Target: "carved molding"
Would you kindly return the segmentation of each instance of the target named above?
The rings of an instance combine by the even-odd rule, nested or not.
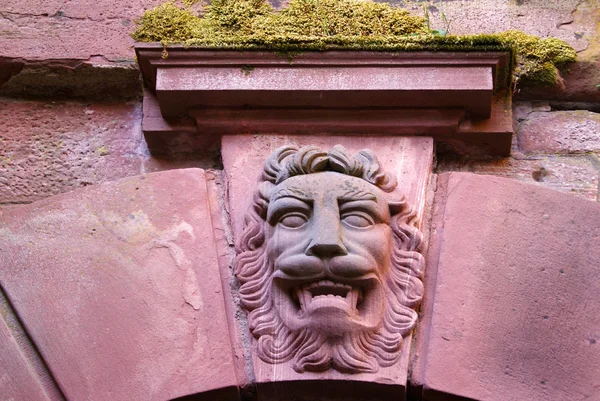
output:
[[[416,226],[417,215],[404,199],[387,199],[398,183],[393,175],[385,172],[373,151],[363,150],[353,156],[339,144],[327,152],[313,146],[302,147],[284,146],[276,150],[265,162],[264,170],[245,220],[245,227],[237,245],[236,275],[241,285],[239,291],[242,306],[247,310],[249,327],[257,343],[255,349],[260,359],[269,364],[277,364],[291,361],[295,372],[336,370],[343,373],[373,373],[396,362],[400,356],[403,337],[409,334],[417,319],[415,308],[421,300],[423,289],[421,280],[424,264],[421,253],[422,235]]]
[[[146,87],[143,128],[151,149],[164,146],[165,138],[183,132],[191,135],[210,136],[247,133],[304,134],[336,133],[365,135],[374,134],[415,135],[430,136],[463,152],[476,151],[494,155],[508,155],[510,151],[512,127],[510,96],[506,91],[509,61],[507,53],[357,52],[342,51],[310,52],[288,59],[270,52],[249,52],[206,50],[173,46],[169,48],[167,57],[163,58],[163,47],[157,44],[137,43],[136,52]]]

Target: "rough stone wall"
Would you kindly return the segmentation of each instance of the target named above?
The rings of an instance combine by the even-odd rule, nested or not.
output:
[[[104,0],[57,1],[5,0],[0,8],[0,205],[27,203],[79,187],[146,172],[184,167],[221,168],[218,147],[173,150],[160,158],[152,156],[148,151],[141,132],[141,83],[129,34],[133,29],[133,20],[162,1],[146,0],[119,2]],[[432,28],[443,28],[442,12],[450,23],[450,33],[487,33],[516,28],[542,37],[553,36],[566,40],[578,50],[579,60],[564,77],[564,87],[552,89],[528,89],[515,94],[514,111],[515,137],[512,156],[508,158],[478,159],[439,150],[437,157],[437,172],[466,171],[508,177],[571,193],[589,200],[600,201],[599,187],[600,181],[600,80],[600,2],[592,0],[465,0],[422,1],[391,1],[409,8],[421,15],[428,8]],[[285,2],[272,1],[277,7]]]

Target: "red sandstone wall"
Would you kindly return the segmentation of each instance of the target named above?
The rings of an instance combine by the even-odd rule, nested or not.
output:
[[[160,1],[140,0],[131,2],[97,1],[38,1],[6,0],[0,7],[0,130],[0,205],[30,202],[79,187],[146,172],[185,167],[220,168],[218,147],[190,147],[185,144],[159,159],[148,152],[140,128],[141,110],[140,97],[142,89],[129,35],[133,28],[133,20]],[[579,52],[580,61],[566,74],[564,89],[527,90],[516,94],[514,105],[515,142],[512,158],[482,160],[438,151],[437,172],[466,171],[503,176],[571,193],[589,200],[599,200],[600,144],[600,91],[596,85],[600,83],[599,4],[596,0],[515,1],[511,0],[462,0],[456,1],[430,2],[429,10],[433,27],[441,27],[441,12],[451,21],[452,33],[473,33],[520,29],[537,35],[558,37],[572,44]],[[392,1],[422,14],[423,2]]]
[[[133,19],[163,0],[111,1],[4,0],[0,6],[0,213],[15,204],[28,203],[77,188],[153,171],[192,167],[207,169],[222,169],[219,148],[185,144],[168,150],[160,157],[150,155],[141,132],[141,84],[129,34],[133,28]],[[446,0],[441,3],[432,0],[429,9],[434,27],[441,27],[441,12],[450,20],[452,33],[476,33],[520,29],[533,34],[558,37],[567,41],[578,50],[580,59],[565,76],[565,88],[528,90],[515,94],[513,111],[515,134],[512,157],[478,159],[438,149],[436,173],[463,171],[502,176],[568,193],[596,202],[600,202],[600,85],[600,3],[596,0]],[[423,1],[394,1],[422,14]],[[0,309],[7,303],[0,299]]]

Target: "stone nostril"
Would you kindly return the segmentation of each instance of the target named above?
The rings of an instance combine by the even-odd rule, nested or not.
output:
[[[346,248],[340,242],[334,243],[329,243],[317,242],[313,241],[309,246],[306,251],[306,255],[313,256],[317,256],[323,258],[330,258],[336,256],[347,255],[348,253]]]

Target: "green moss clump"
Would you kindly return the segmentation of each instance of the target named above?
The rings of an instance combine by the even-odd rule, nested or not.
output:
[[[213,0],[207,9],[204,19],[211,22],[215,29],[215,33],[238,35],[252,35],[254,30],[253,26],[256,20],[271,15],[273,10],[269,3],[264,0],[239,0],[235,1],[229,0]]]
[[[508,31],[503,33],[497,34],[499,38],[511,45],[515,48],[516,64],[513,74],[515,79],[515,84],[520,82],[527,83],[527,82],[542,85],[554,85],[563,83],[558,70],[577,60],[577,56],[575,50],[565,42],[555,38],[541,38],[523,33],[519,31]]]
[[[271,13],[269,17],[263,20],[259,20],[254,24],[255,32],[259,32],[264,35],[273,35],[293,37],[330,37],[397,36],[427,33],[424,18],[411,15],[406,10],[390,6],[386,4],[368,1],[346,0],[291,0],[286,8],[279,13]]]
[[[193,16],[189,10],[180,8],[171,1],[145,12],[141,19],[136,22],[136,29],[132,36],[137,41],[157,41],[165,44],[182,43],[222,47],[227,44],[244,43],[282,43],[290,41],[307,42],[323,38],[339,38],[377,36],[397,36],[427,34],[424,18],[411,15],[406,10],[379,3],[361,0],[291,0],[286,8],[279,12],[274,11],[266,0],[214,0],[206,7],[203,17]],[[185,0],[190,6],[196,0]]]
[[[384,3],[377,3],[367,0],[290,0],[288,6],[280,11],[275,11],[266,0],[214,0],[204,9],[201,17],[193,15],[189,8],[180,8],[170,1],[144,13],[140,20],[136,21],[136,30],[132,35],[135,40],[143,42],[160,42],[164,45],[179,43],[200,48],[240,50],[269,50],[289,54],[307,51],[342,50],[407,51],[509,51],[515,63],[513,71],[513,85],[522,82],[550,85],[560,84],[561,80],[558,69],[576,60],[575,51],[563,41],[553,38],[543,39],[517,31],[487,35],[440,36],[429,30],[425,18],[412,15],[407,11]],[[188,7],[200,0],[183,0]]]
[[[194,36],[193,32],[195,27],[200,24],[201,19],[193,15],[187,10],[179,8],[172,2],[167,2],[153,9],[145,11],[140,20],[134,21],[138,27],[132,36],[136,41],[145,42],[160,42],[164,44],[185,42]]]

